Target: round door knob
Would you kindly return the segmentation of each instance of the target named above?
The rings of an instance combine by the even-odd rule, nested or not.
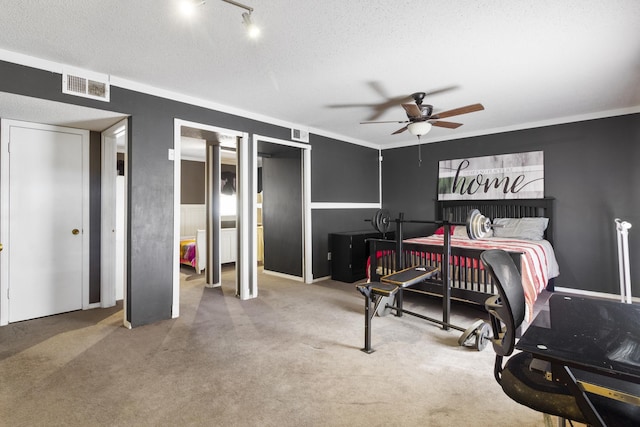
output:
[[[77,229],[73,229],[72,232],[73,235],[77,235],[79,234],[79,230]]]

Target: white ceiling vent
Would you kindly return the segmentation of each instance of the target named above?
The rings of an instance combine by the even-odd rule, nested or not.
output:
[[[308,143],[309,141],[309,132],[304,130],[291,128],[291,139],[295,141],[303,142]]]
[[[68,94],[109,102],[110,96],[109,76],[84,70],[64,68],[62,78],[62,92]]]

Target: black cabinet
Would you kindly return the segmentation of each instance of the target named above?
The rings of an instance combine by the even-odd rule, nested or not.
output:
[[[365,240],[373,238],[382,239],[383,237],[382,233],[371,231],[354,231],[329,234],[329,246],[331,254],[331,279],[351,283],[366,278],[366,272],[367,258],[369,255],[369,246]],[[393,239],[394,233],[387,233],[387,238]]]

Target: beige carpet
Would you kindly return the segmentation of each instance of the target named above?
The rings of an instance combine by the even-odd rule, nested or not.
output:
[[[182,271],[181,317],[130,330],[123,327],[120,307],[69,313],[0,327],[0,424],[5,426],[176,425],[241,426],[543,426],[543,416],[510,400],[504,395],[492,375],[494,353],[490,346],[481,352],[457,346],[458,330],[447,331],[412,316],[373,318],[373,355],[361,352],[364,336],[364,301],[353,285],[330,281],[309,285],[261,274],[258,299],[242,301],[234,297],[234,270],[226,269],[222,288],[204,289],[202,278],[185,267]],[[452,322],[465,327],[484,313],[454,304]],[[409,301],[411,307],[433,317],[440,317],[440,301],[421,297],[419,302]]]

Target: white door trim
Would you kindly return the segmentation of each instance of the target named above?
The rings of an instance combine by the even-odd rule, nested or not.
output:
[[[249,180],[250,172],[257,170],[254,165],[256,160],[255,139],[250,140],[248,134],[244,133],[241,137],[237,137],[236,145],[239,177],[237,186],[238,208],[236,221],[238,241],[236,265],[236,296],[243,300],[255,298],[258,296],[257,277],[257,232],[256,207],[257,179],[254,174],[253,180]]]
[[[82,189],[83,197],[82,220],[82,308],[87,309],[93,307],[89,302],[89,261],[90,225],[89,218],[90,206],[89,202],[90,198],[89,190],[90,186],[89,177],[89,158],[90,144],[89,131],[58,126],[54,126],[14,120],[2,120],[0,129],[0,242],[4,244],[4,249],[0,254],[0,326],[8,324],[9,316],[9,303],[8,299],[9,281],[9,259],[11,247],[9,232],[9,164],[9,147],[10,127],[16,126],[48,131],[60,131],[80,135],[82,139]]]
[[[119,124],[108,129],[101,134],[101,247],[100,303],[102,308],[110,307],[115,305],[115,206],[115,187],[116,161],[117,157],[116,150],[116,141],[113,135],[115,130],[121,124]]]
[[[105,308],[115,305],[116,301],[116,213],[115,207],[117,168],[117,138],[121,132],[124,138],[125,150],[127,143],[127,132],[128,120],[124,119],[102,132],[101,145],[102,160],[101,169],[101,278],[101,307]],[[126,322],[126,309],[124,317]],[[125,294],[124,292],[126,305],[126,291]]]

